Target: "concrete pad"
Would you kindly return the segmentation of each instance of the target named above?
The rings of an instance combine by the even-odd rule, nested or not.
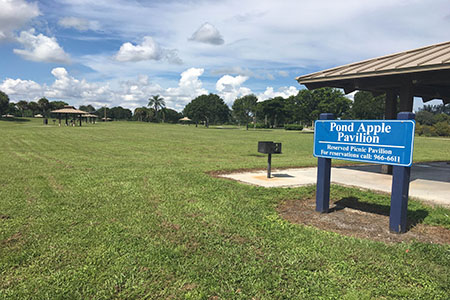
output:
[[[422,163],[413,166],[411,172],[411,178],[409,194],[410,197],[440,205],[450,207],[450,165],[444,162]],[[278,170],[273,170],[271,178],[267,178],[267,171],[260,171],[228,174],[220,175],[223,177],[239,181],[244,183],[266,187],[297,187],[307,185],[316,184],[317,174],[317,168],[301,168]],[[379,173],[380,165],[360,165],[362,166],[339,167],[332,167],[331,174],[331,182],[335,184],[373,190],[387,193],[391,193],[392,177],[393,176]]]

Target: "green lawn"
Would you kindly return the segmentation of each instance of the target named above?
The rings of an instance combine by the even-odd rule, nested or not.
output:
[[[313,228],[288,223],[277,215],[275,208],[283,200],[312,198],[315,191],[314,187],[268,189],[245,185],[208,175],[209,171],[266,167],[267,157],[256,152],[258,140],[272,140],[283,143],[283,154],[273,158],[273,167],[314,166],[317,160],[312,156],[312,134],[274,130],[206,129],[189,126],[123,122],[103,123],[81,127],[42,126],[41,121],[11,122],[0,121],[0,298],[23,299],[128,299],[132,298],[219,299],[365,299],[369,298],[448,299],[450,291],[450,246],[418,243],[386,244],[347,237]],[[450,160],[450,140],[416,137],[415,161]],[[417,210],[426,210],[428,214],[423,222],[450,228],[450,210],[433,208],[411,201],[409,208],[411,216]],[[332,197],[336,199],[355,194],[361,201],[374,202],[389,206],[389,196],[339,187],[332,187]]]

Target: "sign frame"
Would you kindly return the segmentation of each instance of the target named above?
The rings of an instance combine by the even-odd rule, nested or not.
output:
[[[377,164],[410,167],[413,161],[414,140],[415,126],[415,120],[340,120],[336,120],[331,119],[327,120],[315,120],[313,157],[335,159],[354,161],[366,163],[373,163]],[[359,124],[373,125],[373,123],[383,123],[387,126],[398,126],[392,123],[408,123],[412,124],[411,132],[407,132],[410,136],[406,143],[399,145],[393,145],[385,144],[381,145],[366,143],[345,142],[325,141],[318,141],[317,132],[318,132],[317,127],[318,123],[330,123],[345,124],[354,123],[356,127],[361,125]],[[329,145],[332,144],[339,144],[347,146],[355,145],[361,147],[374,147],[397,148],[408,148],[405,152],[408,156],[401,162],[396,163],[395,161],[367,159],[359,159],[348,157],[341,157],[330,155],[323,155],[319,153],[315,153],[318,147],[315,147],[320,143]],[[339,153],[354,153],[356,152],[347,151]],[[409,131],[410,128],[406,128],[405,131]],[[391,155],[392,159],[395,155]],[[404,163],[406,159],[407,163]]]

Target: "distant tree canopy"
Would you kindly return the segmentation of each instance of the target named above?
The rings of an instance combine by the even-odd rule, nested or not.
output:
[[[9,96],[5,93],[2,91],[0,91],[0,116],[7,113],[8,112],[9,104]]]
[[[256,112],[258,122],[262,122],[268,127],[276,127],[284,125],[286,123],[300,123],[306,125],[311,125],[314,120],[318,119],[320,113],[333,113],[337,119],[343,117],[349,112],[352,102],[340,90],[331,88],[322,88],[311,91],[307,90],[300,90],[297,95],[287,98],[277,97],[260,102],[258,102]]]
[[[163,108],[161,111],[162,117],[164,122],[170,123],[174,124],[178,122],[180,118],[182,118],[183,115],[180,113],[172,109],[168,108]]]
[[[106,111],[106,118],[109,118],[113,120],[131,120],[132,116],[132,114],[131,110],[119,106],[117,107],[108,108],[106,107],[102,107],[95,111],[95,114],[101,119],[105,117],[105,109]]]
[[[85,111],[90,113],[94,113],[96,111],[95,107],[90,104],[86,105],[81,105],[79,108],[79,110]]]
[[[50,109],[53,110],[61,109],[65,106],[69,104],[63,101],[51,101],[50,104]]]
[[[208,95],[202,95],[197,97],[187,104],[183,111],[183,115],[187,116],[197,124],[200,122],[204,121],[207,128],[211,124],[222,124],[228,122],[230,117],[230,110],[223,100],[218,95],[214,94],[210,94]]]
[[[50,111],[50,103],[48,99],[44,97],[40,99],[39,98],[38,103],[37,101],[38,107],[43,116],[47,117]]]
[[[355,119],[367,120],[376,119],[384,119],[385,94],[379,95],[381,96],[374,97],[371,92],[363,91],[358,91],[354,96],[353,104],[348,114],[348,118]]]
[[[443,104],[439,105],[426,105],[421,108],[416,114],[416,134],[420,135],[429,136],[450,136],[450,104],[446,105]]]
[[[242,123],[246,124],[246,128],[248,131],[248,125],[251,121],[254,116],[256,112],[257,103],[258,99],[255,95],[251,94],[252,95],[247,95],[242,97],[235,100],[232,107],[232,113],[235,119]]]

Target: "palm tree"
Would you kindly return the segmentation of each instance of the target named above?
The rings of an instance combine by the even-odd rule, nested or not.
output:
[[[149,101],[148,106],[154,108],[155,112],[156,119],[158,120],[158,110],[164,108],[165,108],[165,103],[164,98],[160,97],[160,95],[156,95],[149,98]]]

